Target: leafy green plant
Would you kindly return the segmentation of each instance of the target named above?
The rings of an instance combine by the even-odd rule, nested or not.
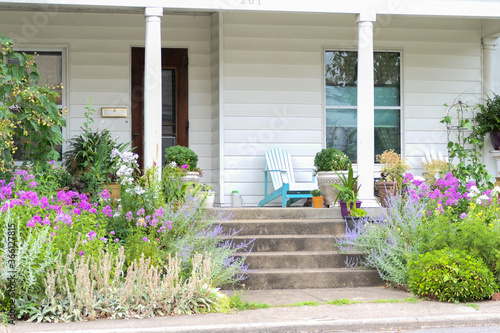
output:
[[[260,309],[269,308],[272,306],[270,305],[265,303],[251,302],[248,301],[243,298],[242,295],[241,291],[236,291],[229,299],[229,305],[231,309],[240,310],[249,310]]]
[[[188,165],[187,171],[198,171],[197,165],[198,161],[198,156],[194,151],[187,147],[177,145],[177,146],[168,147],[165,151],[166,164],[171,164],[169,163],[175,162],[175,166],[180,167],[184,165]]]
[[[433,160],[422,163],[425,170],[425,172],[423,175],[424,178],[430,186],[434,186],[437,179],[443,179],[448,172],[453,172],[454,168],[453,164],[443,160]]]
[[[500,131],[500,96],[494,93],[493,92],[493,97],[488,97],[485,104],[479,104],[477,105],[480,111],[475,116],[474,120],[477,126],[477,133],[484,139],[485,134]]]
[[[96,191],[100,185],[106,182],[117,180],[116,171],[116,160],[110,157],[113,149],[118,149],[121,153],[128,145],[128,143],[118,143],[116,138],[113,138],[111,133],[108,129],[93,131],[90,126],[94,121],[92,116],[95,111],[91,105],[90,99],[86,108],[84,125],[81,134],[68,140],[68,147],[64,155],[64,166],[71,175],[76,179],[86,184],[89,190]]]
[[[367,214],[366,210],[359,208],[353,207],[353,208],[349,210],[349,216],[356,217],[365,217]]]
[[[292,307],[311,306],[319,306],[319,302],[317,301],[302,301],[304,302],[299,302],[293,303],[287,306]]]
[[[323,171],[336,171],[347,170],[348,164],[349,166],[350,161],[347,155],[339,150],[332,148],[323,149],[315,155],[314,164],[316,172]]]
[[[47,167],[49,161],[59,159],[59,153],[55,150],[56,146],[62,144],[62,129],[66,124],[63,114],[67,111],[60,110],[56,103],[56,97],[60,97],[54,87],[39,86],[40,75],[33,56],[23,53],[15,52],[11,38],[0,35],[0,101],[0,153],[2,157],[0,161],[0,172],[5,173],[14,166],[14,154],[17,148],[13,142],[18,138],[22,143],[21,160],[43,167]]]
[[[335,198],[335,202],[339,201],[344,201],[348,203],[348,207],[350,207],[349,203],[355,203],[357,200],[357,194],[361,186],[361,185],[357,186],[357,181],[359,176],[353,177],[354,174],[351,161],[348,164],[348,171],[347,176],[342,173],[335,172],[340,179],[341,184],[332,183],[332,184],[338,191],[337,197]]]
[[[490,298],[498,288],[492,273],[481,259],[473,256],[464,251],[444,249],[429,252],[408,261],[408,288],[415,294],[421,296],[428,297],[442,301],[455,302],[468,302]]]
[[[461,191],[465,192],[465,186],[469,180],[474,180],[479,188],[483,187],[492,188],[492,177],[488,172],[481,160],[484,141],[480,127],[476,123],[476,119],[475,115],[477,107],[469,105],[459,100],[452,105],[448,107],[446,114],[440,122],[447,126],[448,146],[447,144],[450,160],[457,159],[458,163],[455,163],[455,170],[452,172],[461,183]]]
[[[320,190],[318,189],[312,189],[314,190],[310,190],[312,191],[310,192],[313,197],[320,197],[322,194]]]

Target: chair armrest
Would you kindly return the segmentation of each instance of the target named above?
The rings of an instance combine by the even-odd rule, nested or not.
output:
[[[297,173],[300,172],[305,173],[303,172],[310,173],[311,173],[312,176],[311,181],[312,183],[316,183],[317,182],[316,180],[315,173],[314,175],[315,171],[311,169],[309,170],[294,170],[294,174],[296,171]]]

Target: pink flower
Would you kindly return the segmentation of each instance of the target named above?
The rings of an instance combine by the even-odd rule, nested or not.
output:
[[[115,237],[114,242],[119,242],[119,240],[120,239],[116,238]]]
[[[52,160],[49,162],[47,162],[51,165],[55,164],[55,160]]]
[[[84,251],[80,251],[77,253],[81,256],[82,256],[86,253]]]
[[[112,208],[108,205],[102,209],[102,213],[107,216],[110,217],[112,217]]]
[[[93,240],[97,235],[95,231],[93,231],[93,230],[89,232],[87,236],[89,239],[89,240]]]
[[[110,232],[111,235],[115,235],[115,232],[113,231]]]
[[[181,167],[182,169],[187,170],[189,167],[189,165],[187,164],[183,164]]]
[[[143,237],[142,239],[145,243],[146,241],[147,243],[148,239],[147,237]]]

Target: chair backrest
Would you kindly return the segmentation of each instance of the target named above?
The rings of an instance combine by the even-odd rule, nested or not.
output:
[[[274,189],[276,190],[282,187],[284,182],[290,184],[295,182],[291,160],[290,154],[286,150],[278,148],[268,150],[265,154],[267,170],[279,170],[286,171],[282,173],[278,172],[270,172],[270,174]]]

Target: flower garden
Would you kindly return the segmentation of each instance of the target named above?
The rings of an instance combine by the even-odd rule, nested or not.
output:
[[[500,219],[499,188],[480,190],[474,181],[463,184],[451,172],[435,181],[435,185],[429,186],[407,173],[404,178],[402,192],[388,200],[388,206],[382,215],[370,221],[366,218],[359,221],[340,241],[340,250],[353,250],[365,253],[363,261],[365,266],[377,269],[381,277],[392,285],[407,289],[417,295],[443,301],[461,302],[488,299],[499,290],[500,276]],[[352,258],[348,264],[356,266],[359,260]]]

